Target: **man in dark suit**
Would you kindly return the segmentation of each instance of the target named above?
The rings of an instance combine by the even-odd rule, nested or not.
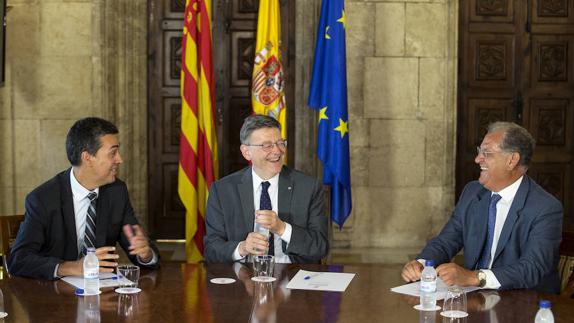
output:
[[[561,203],[526,175],[534,151],[534,139],[525,129],[513,123],[499,122],[490,125],[487,133],[479,148],[475,162],[482,168],[479,179],[466,185],[452,216],[439,235],[430,241],[416,259],[433,259],[438,266],[437,273],[447,285],[471,286],[493,289],[535,288],[541,292],[558,293],[560,288],[557,266],[559,259],[559,247],[561,239],[563,211]],[[423,266],[415,259],[405,265],[401,275],[407,281],[419,280]],[[464,268],[449,261],[462,249],[464,249]]]
[[[98,118],[87,118],[77,121],[69,130],[66,141],[67,156],[72,166],[35,189],[26,197],[25,216],[8,260],[8,269],[12,275],[48,279],[55,279],[63,276],[83,274],[83,258],[88,247],[96,248],[96,255],[99,259],[101,272],[112,272],[117,264],[118,256],[115,252],[115,246],[118,241],[133,263],[146,267],[156,267],[159,263],[159,254],[155,246],[151,245],[134,215],[125,183],[116,178],[119,166],[123,162],[119,152],[118,130],[111,122]]]
[[[322,186],[317,180],[283,165],[283,159],[287,143],[281,136],[280,125],[275,119],[267,116],[256,115],[246,118],[240,133],[242,156],[253,164],[214,183],[210,189],[206,212],[205,261],[210,262],[222,262],[243,261],[249,255],[275,254],[276,262],[285,263],[317,263],[328,253],[328,242],[327,233],[328,219],[325,214]],[[271,232],[269,240],[262,234],[253,232],[257,223]]]

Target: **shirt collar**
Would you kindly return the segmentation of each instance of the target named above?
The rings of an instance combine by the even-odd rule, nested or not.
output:
[[[502,200],[507,203],[511,203],[513,200],[519,188],[521,183],[524,176],[521,176],[520,178],[515,181],[515,182],[498,192],[492,192],[492,194],[496,194],[500,195]]]
[[[257,175],[253,168],[252,169],[253,188],[255,192],[256,191],[264,180]],[[279,173],[267,180],[270,184],[270,187],[276,187],[278,184],[279,177],[280,173]]]
[[[74,174],[73,167],[70,171],[70,178],[71,188],[74,200],[77,202],[81,201],[82,199],[87,198],[88,194],[92,192],[87,189],[80,184],[76,178]],[[97,194],[99,194],[99,188],[97,188],[93,191]]]

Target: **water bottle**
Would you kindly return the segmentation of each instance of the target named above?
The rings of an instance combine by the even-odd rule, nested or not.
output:
[[[436,294],[437,274],[434,268],[434,260],[426,260],[424,268],[421,275],[420,288],[420,304],[423,310],[434,310],[436,305]]]
[[[539,309],[535,317],[535,323],[554,323],[554,319],[553,314],[551,310],[551,302],[547,300],[540,300],[539,305]]]
[[[87,248],[87,254],[84,258],[83,264],[84,282],[84,293],[88,295],[94,295],[99,293],[99,264],[97,256],[95,254],[95,248]]]

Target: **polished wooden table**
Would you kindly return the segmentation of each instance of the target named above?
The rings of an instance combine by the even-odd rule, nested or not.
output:
[[[45,281],[10,277],[4,277],[0,282],[4,296],[5,310],[9,313],[4,322],[89,322],[113,322],[122,321],[145,322],[386,322],[445,322],[438,312],[427,313],[415,311],[412,305],[418,303],[418,299],[390,292],[389,288],[402,284],[400,273],[401,266],[391,265],[278,265],[276,269],[277,282],[268,284],[255,283],[249,279],[252,273],[250,267],[218,264],[214,265],[190,265],[166,262],[158,271],[143,271],[140,281],[141,293],[133,295],[120,295],[111,290],[104,290],[100,296],[90,300],[74,295],[74,288],[62,281]],[[461,322],[533,322],[539,298],[551,299],[556,322],[574,322],[574,300],[552,295],[541,295],[532,290],[498,291],[468,293],[469,316]],[[295,290],[289,290],[284,287],[300,268],[318,271],[348,272],[357,274],[344,293]],[[210,278],[227,277],[236,279],[235,283],[224,285],[210,284]]]

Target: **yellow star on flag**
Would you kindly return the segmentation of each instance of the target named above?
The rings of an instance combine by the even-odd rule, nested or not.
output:
[[[342,14],[341,18],[340,18],[336,21],[339,22],[343,24],[343,28],[347,29],[346,28],[346,16],[344,10],[342,10]]]
[[[333,130],[339,131],[341,135],[341,138],[343,138],[346,132],[347,134],[348,130],[347,122],[346,122],[341,119],[339,119],[339,126]]]
[[[325,29],[325,38],[327,39],[331,39],[330,35],[328,34],[329,30],[329,26],[328,25]]]
[[[326,111],[328,107],[326,106],[320,109],[319,119],[319,123],[322,120],[328,120],[328,116],[326,115]]]

